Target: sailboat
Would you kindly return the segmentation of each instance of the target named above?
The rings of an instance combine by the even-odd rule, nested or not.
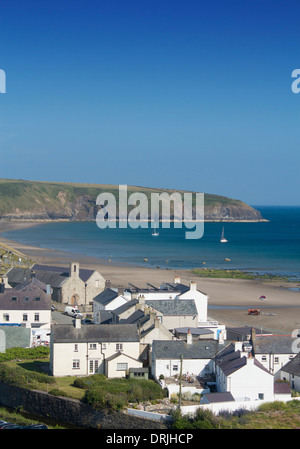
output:
[[[156,237],[159,236],[159,232],[157,231],[156,230],[156,226],[154,229],[154,233],[153,231],[152,236]]]
[[[224,233],[224,228],[223,226],[222,233],[220,241],[221,243],[225,243],[229,241],[225,238]]]

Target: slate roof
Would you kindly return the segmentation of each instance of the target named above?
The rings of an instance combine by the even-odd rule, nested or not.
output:
[[[63,276],[70,276],[70,267],[66,268],[64,267],[52,266],[46,265],[36,264],[33,266],[33,270],[37,272],[37,271],[42,272],[49,272],[58,273],[62,275]],[[94,272],[94,270],[79,268],[79,276],[83,282],[86,282],[91,276]]]
[[[152,346],[152,350],[153,356],[157,359],[180,359],[182,353],[183,359],[210,359],[214,357],[218,351],[220,351],[224,346],[224,345],[215,340],[199,340],[188,345],[185,341],[181,340],[168,341],[154,340]]]
[[[256,336],[254,346],[254,352],[257,354],[271,354],[269,353],[278,354],[293,354],[292,348],[292,344],[296,339],[291,336],[287,336],[283,335],[281,336],[273,335],[264,337]]]
[[[165,316],[176,316],[197,315],[198,313],[195,304],[194,300],[180,300],[173,299],[169,300],[146,300],[145,303],[150,307],[160,312]]]
[[[35,273],[35,277],[46,285],[50,285],[55,288],[60,288],[65,281],[70,277],[70,270],[69,268],[54,266],[35,264],[31,269],[25,268],[13,267],[7,274],[8,279],[8,283],[14,285],[22,283],[27,280],[30,280],[33,271]],[[79,276],[82,281],[86,282],[94,272],[93,270],[79,268]]]
[[[274,385],[274,393],[277,394],[290,394],[291,392],[291,390],[289,384],[286,382],[275,382]]]
[[[282,371],[291,374],[295,375],[300,377],[300,354],[299,352],[296,356],[285,365],[281,368]]]
[[[217,355],[215,358],[215,362],[223,372],[227,376],[233,373],[241,368],[247,364],[247,357],[245,356],[241,357],[241,351],[237,350],[236,352],[234,349],[234,344],[231,343],[221,351]],[[258,360],[254,358],[253,361],[254,365],[266,372],[270,373]]]
[[[192,335],[198,335],[213,334],[213,331],[208,328],[197,328],[183,327],[181,328],[175,328],[175,333],[180,334],[187,334],[189,330]]]
[[[113,289],[109,288],[106,289],[95,297],[93,301],[94,301],[104,306],[105,306],[119,296],[119,293]]]
[[[206,399],[207,399],[209,403],[228,402],[236,401],[230,392],[215,392],[213,393],[208,393],[204,395]]]
[[[18,287],[13,288],[5,289],[4,293],[0,293],[0,310],[51,310],[51,299],[50,295],[46,295],[44,290],[40,282],[33,278],[32,280],[19,285]]]
[[[139,340],[137,329],[137,326],[133,324],[112,324],[86,325],[78,329],[72,324],[69,325],[57,324],[52,326],[52,335],[54,343],[70,343],[74,342],[78,343],[91,342],[138,342]]]

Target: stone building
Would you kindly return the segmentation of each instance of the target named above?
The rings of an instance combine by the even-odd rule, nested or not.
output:
[[[68,268],[56,266],[41,265],[36,264],[30,269],[14,267],[7,273],[8,283],[13,287],[19,285],[30,278],[34,277],[45,284],[50,286],[52,291],[52,301],[67,305],[76,305],[83,308],[83,311],[87,312],[92,310],[93,299],[105,289],[105,280],[98,271],[80,268],[79,263],[73,261]]]

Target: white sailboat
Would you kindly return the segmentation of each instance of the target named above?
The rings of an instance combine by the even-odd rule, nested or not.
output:
[[[152,236],[156,237],[159,236],[159,232],[155,230],[157,229],[155,227],[154,229],[154,233],[153,231]]]
[[[224,228],[223,226],[222,233],[220,241],[221,243],[225,243],[229,241],[225,238],[224,233]]]

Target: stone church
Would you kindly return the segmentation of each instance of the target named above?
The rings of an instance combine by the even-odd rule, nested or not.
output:
[[[81,307],[83,311],[87,312],[92,310],[93,299],[105,289],[105,280],[99,272],[93,270],[80,268],[79,263],[73,261],[68,268],[56,266],[42,265],[36,264],[29,268],[24,268],[14,267],[6,274],[8,283],[12,288],[35,276],[41,282],[51,288],[52,297],[52,301],[67,305],[76,305]]]

